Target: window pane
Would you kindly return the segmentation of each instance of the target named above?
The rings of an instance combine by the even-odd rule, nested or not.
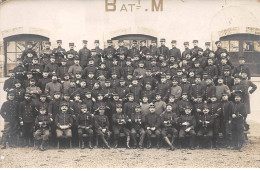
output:
[[[7,63],[15,63],[16,61],[16,53],[7,53]]]
[[[227,50],[229,53],[229,41],[221,41],[222,47],[223,48]]]
[[[254,50],[254,46],[253,41],[244,41],[243,44],[243,51],[248,52],[253,52]]]
[[[17,52],[23,52],[25,50],[25,46],[26,46],[24,41],[18,41],[16,45],[17,46],[16,49],[17,47]]]
[[[239,41],[230,41],[230,52],[239,52]]]
[[[258,52],[260,52],[260,41],[254,41],[254,50]]]
[[[16,52],[16,42],[12,41],[8,42],[7,43],[7,52]]]

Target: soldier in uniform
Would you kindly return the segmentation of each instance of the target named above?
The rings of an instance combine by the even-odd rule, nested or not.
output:
[[[138,79],[135,77],[133,77],[132,84],[130,86],[130,93],[132,93],[134,97],[134,101],[138,102],[140,101],[142,88],[138,83]]]
[[[138,146],[139,146],[140,149],[143,149],[143,144],[145,136],[145,134],[144,127],[143,129],[145,119],[144,116],[141,111],[141,107],[140,105],[136,105],[135,107],[135,111],[132,113],[131,118],[132,123],[131,128],[131,133],[130,133],[132,140],[133,138],[133,144],[134,142],[133,148],[136,149],[137,143],[137,139],[136,141],[137,135],[138,133],[140,137]]]
[[[7,92],[15,88],[15,83],[16,79],[15,78],[15,74],[13,70],[9,70],[9,76],[10,78],[6,79],[8,80],[5,80],[3,88],[3,90]]]
[[[137,46],[137,41],[135,40],[134,39],[132,45],[131,49],[128,50],[127,57],[128,55],[131,59],[136,55],[140,55],[140,52]]]
[[[157,146],[158,150],[160,147],[161,129],[161,120],[160,115],[156,114],[155,112],[155,108],[154,104],[150,104],[149,109],[150,113],[145,116],[145,127],[147,139],[147,147],[148,149],[151,148],[151,135],[154,133],[156,136],[157,142]]]
[[[164,112],[162,111],[165,111],[166,107],[166,102],[162,100],[161,99],[161,95],[158,93],[156,93],[155,96],[155,100],[154,104],[155,108],[155,113],[158,115],[160,115]]]
[[[156,40],[152,40],[152,46],[150,47],[150,51],[151,55],[153,58],[157,58],[159,56],[160,52],[158,46],[157,48],[157,44]]]
[[[46,42],[44,46],[44,48],[40,55],[41,59],[40,60],[40,64],[41,64],[43,68],[48,64],[50,63],[50,57],[53,53],[53,52],[50,48],[51,42]]]
[[[234,147],[234,149],[241,151],[242,151],[241,148],[243,147],[244,139],[244,123],[246,115],[246,111],[244,103],[241,103],[241,94],[239,93],[238,92],[235,96],[235,101],[233,113],[231,117],[232,117],[231,121],[232,139]]]
[[[126,56],[128,52],[128,48],[124,46],[124,40],[119,40],[118,43],[119,43],[119,47],[116,51],[116,55],[118,56],[119,54],[123,52]]]
[[[110,137],[111,133],[109,130],[109,121],[107,116],[105,115],[104,115],[106,107],[104,106],[99,106],[98,110],[99,112],[99,114],[94,116],[95,130],[95,131],[97,135],[103,142],[105,146],[109,149],[110,149],[110,147],[107,141]],[[106,137],[108,138],[105,138]]]
[[[150,103],[154,101],[155,97],[155,91],[150,88],[152,87],[150,82],[146,82],[145,87],[145,89],[140,93],[142,93],[142,97],[140,98],[147,97],[148,98],[148,102]]]
[[[215,54],[216,59],[220,60],[221,56],[221,53],[226,53],[228,56],[228,51],[220,46],[222,45],[221,42],[222,41],[216,41],[215,43],[217,47],[217,51],[216,49]]]
[[[161,96],[163,101],[166,101],[168,99],[170,91],[170,85],[168,84],[167,83],[166,75],[164,74],[162,75],[161,76],[160,82],[156,87],[156,89],[155,87],[157,94],[158,92]]]
[[[172,80],[172,86],[170,90],[170,95],[174,96],[175,101],[176,101],[180,98],[182,93],[182,89],[178,84],[177,78],[175,77],[173,77]]]
[[[89,59],[91,56],[91,52],[87,47],[88,40],[87,42],[87,40],[83,40],[83,48],[79,50],[78,54],[79,54],[80,65],[83,69],[84,68],[87,66]]]
[[[198,54],[198,50],[200,49],[198,46],[198,40],[193,40],[193,46],[194,46],[191,50],[192,54],[192,58],[197,58]]]
[[[15,98],[15,100],[19,103],[23,101],[24,100],[25,90],[21,87],[22,85],[21,86],[21,81],[17,79],[15,83],[15,87],[13,91]]]
[[[218,100],[220,101],[222,97],[222,96],[224,93],[229,95],[227,96],[230,96],[231,92],[230,94],[230,90],[228,86],[223,83],[223,81],[224,81],[222,76],[219,76],[218,79],[218,84],[216,86],[216,95]]]
[[[178,118],[177,114],[172,111],[172,106],[171,104],[167,104],[166,107],[166,111],[162,113],[161,117],[162,125],[162,136],[165,141],[169,146],[172,151],[175,149],[174,144],[176,137],[177,139],[178,133],[178,132],[176,128],[178,123]],[[168,137],[169,133],[172,137],[172,140],[171,143]]]
[[[167,58],[166,59],[170,58],[169,57],[169,48],[165,46],[165,42],[166,42],[165,38],[161,38],[160,40],[161,46],[159,47],[159,51],[160,55],[162,55]]]
[[[77,57],[78,57],[78,52],[74,50],[74,43],[69,43],[69,48],[70,50],[66,52],[66,55],[68,60],[67,61],[67,65],[68,67],[74,64],[74,58]]]
[[[182,53],[182,59],[185,59],[187,54],[190,54],[191,56],[192,52],[190,48],[189,50],[189,42],[184,42],[184,49],[185,49]]]
[[[196,103],[198,99],[197,100],[198,96],[199,96],[203,97],[205,92],[204,89],[205,91],[205,89],[201,82],[201,77],[200,75],[196,75],[195,78],[195,85],[192,85],[190,90],[190,94],[189,94],[191,98],[192,101]]]
[[[31,99],[31,95],[29,93],[25,93],[25,99],[24,101],[20,103],[19,110],[19,118],[20,124],[22,127],[22,132],[24,140],[24,146],[28,146],[26,145],[32,146],[33,134],[33,129],[36,112],[34,105],[34,104]]]
[[[179,122],[180,126],[179,136],[180,142],[181,140],[183,144],[185,138],[189,138],[189,141],[188,139],[190,149],[193,150],[194,148],[194,142],[196,134],[194,130],[194,129],[196,126],[196,121],[195,116],[191,114],[192,110],[192,108],[191,106],[187,106],[183,109],[185,109],[185,114],[180,116]]]
[[[232,76],[233,76],[238,73],[240,76],[242,72],[248,73],[247,74],[248,80],[249,80],[251,79],[251,75],[249,67],[246,65],[245,64],[245,56],[244,58],[243,56],[239,58],[239,66],[235,67],[233,71]]]
[[[140,53],[140,55],[142,59],[140,60],[143,60],[148,52],[149,52],[149,49],[146,45],[146,40],[141,40]]]
[[[11,91],[10,90],[7,94],[7,101],[5,101],[2,105],[0,113],[2,117],[4,120],[4,128],[2,138],[2,148],[0,149],[4,149],[6,148],[6,144],[8,141],[9,146],[14,146],[18,128],[18,126],[19,104],[15,99],[15,94]]]
[[[169,56],[174,56],[175,60],[179,60],[177,61],[181,60],[181,53],[180,48],[179,50],[176,46],[177,42],[176,40],[173,40],[171,41],[172,49],[169,50]]]
[[[43,77],[38,80],[38,85],[40,88],[43,93],[45,90],[46,84],[47,84],[52,81],[48,76],[49,74],[47,71],[43,71],[42,76]]]
[[[209,57],[209,53],[211,52],[210,47],[211,43],[209,42],[205,42],[205,46],[206,48],[204,52],[203,51],[203,56],[208,57]]]
[[[76,57],[74,59],[74,64],[73,65],[69,67],[68,72],[70,74],[71,78],[74,78],[77,72],[81,72],[80,73],[82,72],[82,68],[80,64],[80,58]]]
[[[133,100],[135,100],[134,95],[133,93],[130,93],[126,96],[128,96],[128,102],[127,102],[124,104],[123,113],[127,115],[129,117],[131,117],[131,114],[134,113],[135,109],[135,107],[138,103],[135,101]]]
[[[37,83],[38,81],[42,76],[43,68],[39,63],[39,59],[37,57],[33,57],[33,61],[32,61],[33,63],[28,66],[28,71],[31,71],[33,75],[33,77],[36,81]]]
[[[115,112],[112,116],[113,123],[114,123],[112,127],[113,131],[114,139],[114,147],[117,148],[118,144],[119,135],[122,131],[125,134],[126,138],[126,146],[129,150],[130,146],[129,147],[130,139],[130,131],[127,127],[127,122],[131,122],[131,118],[126,115],[126,113],[123,113],[122,105],[121,104],[117,104],[116,107],[116,114]]]
[[[55,57],[56,56],[52,55],[50,57],[50,63],[49,63],[46,65],[45,66],[44,71],[49,72],[49,76],[53,76],[52,75],[53,72],[57,73],[58,65],[55,61]]]
[[[42,151],[46,150],[46,144],[49,138],[50,132],[50,127],[51,121],[49,116],[46,111],[46,108],[43,106],[41,106],[39,110],[39,113],[35,120],[35,127],[36,131],[35,131],[34,135],[36,142],[36,143],[39,148],[40,145],[40,150]]]
[[[209,101],[212,96],[216,94],[216,87],[213,82],[212,77],[208,76],[206,79],[206,83],[205,90],[204,99],[205,101]]]
[[[101,61],[102,56],[103,58],[103,52],[104,54],[103,50],[98,46],[100,45],[99,40],[95,40],[94,43],[95,48],[96,52],[96,56],[97,56],[99,61]]]
[[[23,51],[23,52],[21,56],[22,61],[23,60],[26,67],[28,66],[27,61],[28,63],[27,59],[30,58],[32,59],[33,56],[37,56],[36,50],[35,52],[32,48],[33,48],[33,42],[28,42],[27,47],[27,49]]]
[[[64,80],[65,74],[68,73],[69,66],[68,68],[67,64],[67,60],[64,58],[61,59],[61,64],[57,69],[57,75],[60,81],[61,79],[61,81]]]
[[[93,149],[92,144],[93,138],[94,120],[94,115],[89,112],[86,104],[82,104],[80,107],[80,112],[77,118],[78,134],[81,145],[81,149],[84,149],[85,147],[83,136],[85,133],[88,137],[89,147],[91,149]]]
[[[21,80],[19,81],[23,81],[25,79],[26,69],[23,65],[23,62],[21,58],[17,58],[17,64],[19,64],[15,67],[14,68],[13,70],[15,74],[15,78]]]
[[[52,81],[46,84],[45,91],[45,92],[49,97],[51,99],[53,98],[54,92],[59,91],[57,92],[61,92],[62,90],[62,86],[57,80],[57,76],[54,72],[52,75]]]
[[[61,64],[62,59],[66,59],[63,57],[66,55],[66,51],[63,47],[62,49],[62,40],[57,40],[57,46],[58,44],[57,48],[54,48],[52,52],[55,56],[56,60],[55,60],[59,67]]]
[[[230,90],[234,84],[234,79],[231,75],[231,70],[227,68],[225,69],[224,70],[223,81],[224,79],[223,83],[229,87]]]
[[[113,58],[116,52],[116,50],[113,46],[112,44],[112,40],[107,40],[107,48],[104,49],[104,53],[105,61],[107,59],[109,55]]]

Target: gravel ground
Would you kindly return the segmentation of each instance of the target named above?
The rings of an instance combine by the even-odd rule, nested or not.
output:
[[[0,153],[0,167],[5,168],[30,168],[34,167],[45,168],[51,167],[55,168],[74,167],[78,168],[87,167],[94,168],[98,167],[105,168],[124,167],[128,168],[143,167],[153,168],[154,167],[161,167],[166,168],[170,167],[187,168],[196,167],[194,168],[207,167],[229,168],[232,167],[253,167],[260,168],[260,137],[259,133],[260,127],[260,123],[253,122],[251,124],[251,132],[248,143],[244,147],[242,152],[224,149],[218,150],[195,150],[179,149],[172,152],[165,149],[149,149],[139,150],[141,149],[129,150],[123,148],[106,150],[108,149],[97,149],[91,150],[87,149],[83,150],[79,149],[52,149],[43,152],[36,150],[33,148],[20,148],[1,150]]]

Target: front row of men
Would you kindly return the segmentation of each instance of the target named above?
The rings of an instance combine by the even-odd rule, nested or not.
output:
[[[110,148],[110,137],[113,135],[114,148],[118,148],[118,143],[121,133],[124,133],[126,140],[126,147],[130,149],[130,139],[133,144],[133,148],[143,148],[145,137],[147,144],[147,148],[151,148],[151,138],[155,136],[158,149],[161,145],[161,136],[168,145],[170,150],[174,150],[176,145],[183,146],[188,143],[188,146],[193,150],[196,146],[203,147],[208,146],[213,142],[218,149],[219,132],[223,133],[224,140],[227,146],[233,145],[235,149],[241,150],[244,140],[244,123],[246,116],[245,105],[241,101],[241,94],[235,94],[235,103],[229,101],[227,93],[222,95],[221,105],[217,105],[217,97],[213,95],[210,99],[211,103],[204,103],[200,97],[197,98],[202,103],[198,103],[192,107],[191,105],[179,106],[179,110],[184,111],[178,115],[176,112],[176,103],[171,95],[164,111],[158,114],[154,103],[147,103],[147,99],[143,98],[143,103],[139,104],[134,104],[132,114],[123,113],[123,107],[121,103],[116,104],[115,111],[111,116],[106,113],[107,107],[101,103],[94,113],[89,111],[86,103],[80,103],[79,112],[72,111],[68,102],[64,101],[57,103],[56,107],[59,113],[54,116],[49,114],[43,104],[38,109],[34,107],[30,92],[25,94],[25,100],[19,104],[14,98],[14,92],[8,92],[7,97],[7,101],[3,103],[1,110],[1,114],[5,121],[5,127],[2,140],[2,149],[5,149],[8,141],[9,146],[15,145],[15,140],[19,125],[21,126],[24,139],[24,145],[28,145],[34,135],[36,145],[42,150],[46,149],[50,137],[53,143],[60,140],[69,140],[75,142],[79,140],[81,148],[85,148],[85,141],[87,138],[89,148],[93,149],[92,145],[93,139],[102,140],[104,147]],[[133,101],[134,95],[130,93],[128,96],[128,101]],[[141,112],[144,107],[149,111],[145,114]],[[155,95],[160,99],[160,94]]]

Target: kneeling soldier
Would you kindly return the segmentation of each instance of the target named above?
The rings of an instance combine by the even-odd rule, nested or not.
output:
[[[196,133],[195,133],[194,129],[196,125],[196,120],[194,115],[191,115],[192,109],[192,107],[190,106],[186,106],[185,111],[184,109],[185,114],[180,116],[180,120],[179,121],[180,125],[181,129],[180,127],[179,137],[182,142],[185,137],[189,137],[189,143],[190,149],[194,150],[194,141]]]
[[[96,134],[100,137],[107,148],[110,149],[110,147],[106,139],[105,138],[106,135],[108,139],[109,138],[111,134],[111,132],[109,130],[109,121],[107,116],[105,115],[104,115],[106,107],[105,106],[101,106],[98,108],[99,114],[94,116],[95,128],[95,130]]]
[[[213,133],[213,125],[214,119],[209,113],[209,108],[206,106],[205,105],[202,111],[204,113],[198,116],[198,128],[199,130],[197,136],[199,137],[200,141],[200,147],[202,147],[204,143],[209,143],[207,142],[212,141]]]
[[[163,126],[162,131],[162,136],[165,141],[169,146],[172,151],[175,149],[174,144],[175,138],[177,137],[178,133],[177,129],[176,128],[177,123],[178,119],[178,117],[175,112],[174,114],[172,111],[172,106],[171,104],[167,104],[166,107],[166,111],[161,115],[162,125]],[[167,136],[169,134],[173,135],[172,136],[172,141],[171,143]]]
[[[114,137],[115,144],[114,142],[115,148],[117,148],[118,144],[118,140],[120,132],[123,132],[127,138],[126,146],[129,150],[130,146],[129,147],[130,138],[130,132],[128,128],[127,130],[126,124],[127,122],[131,122],[131,120],[126,114],[122,113],[122,105],[120,104],[116,104],[116,112],[117,113],[113,114],[112,119],[114,123],[113,128],[112,126]]]
[[[39,148],[39,144],[40,146],[40,150],[42,151],[46,150],[46,143],[48,140],[50,134],[49,129],[51,122],[50,118],[46,111],[45,107],[40,107],[39,111],[40,115],[37,115],[35,122],[35,130],[36,128],[35,137],[36,143]]]
[[[150,113],[145,116],[145,124],[147,140],[147,147],[148,149],[151,148],[151,137],[152,133],[155,133],[157,140],[157,147],[159,150],[160,146],[160,142],[161,130],[160,125],[161,127],[161,120],[160,115],[156,114],[155,112],[155,108],[154,104],[150,104],[149,109]]]
[[[73,119],[71,115],[68,111],[68,104],[66,103],[62,103],[60,107],[61,109],[61,110],[57,116],[56,114],[55,123],[57,128],[56,130],[57,138],[63,138],[68,139],[66,138],[71,138],[72,136],[71,126],[73,125]]]
[[[139,148],[142,149],[143,147],[143,143],[145,136],[145,132],[143,128],[144,117],[142,113],[141,112],[141,107],[140,105],[136,105],[135,110],[135,111],[131,116],[132,123],[131,136],[134,142],[134,146],[133,148],[135,149],[137,145],[136,137],[137,133],[138,133],[140,137],[139,144]]]
[[[85,147],[84,143],[83,134],[87,134],[89,138],[89,148],[92,149],[93,149],[92,145],[93,135],[94,115],[92,114],[90,114],[87,108],[87,105],[83,104],[81,106],[81,111],[78,116],[77,120],[78,124],[78,134],[81,145],[81,148],[84,149]]]

